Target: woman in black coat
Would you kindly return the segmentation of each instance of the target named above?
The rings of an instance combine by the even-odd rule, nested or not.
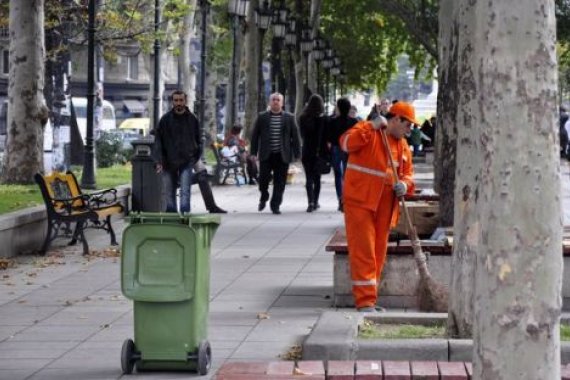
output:
[[[307,212],[312,212],[320,207],[318,202],[320,193],[321,183],[321,173],[315,169],[315,164],[318,156],[329,160],[328,150],[326,144],[326,137],[324,133],[325,120],[324,115],[324,105],[323,100],[318,94],[312,94],[299,119],[300,131],[302,139],[302,163],[304,168],[306,179],[306,189],[308,201],[308,205]]]

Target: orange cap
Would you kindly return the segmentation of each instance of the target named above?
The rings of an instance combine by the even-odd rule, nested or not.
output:
[[[401,101],[399,101],[390,106],[389,113],[403,118],[409,121],[414,124],[421,124],[415,117],[415,109],[413,105],[409,103]]]

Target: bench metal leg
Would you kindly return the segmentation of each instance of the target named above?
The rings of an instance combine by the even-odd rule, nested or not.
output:
[[[111,245],[118,245],[117,241],[116,240],[116,236],[111,224],[111,217],[112,216],[108,215],[105,222],[107,225],[107,229],[110,235],[111,241]]]

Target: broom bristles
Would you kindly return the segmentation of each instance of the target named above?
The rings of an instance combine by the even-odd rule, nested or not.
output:
[[[436,281],[431,276],[421,276],[418,287],[418,306],[420,311],[443,312],[448,312],[448,289],[444,286]]]

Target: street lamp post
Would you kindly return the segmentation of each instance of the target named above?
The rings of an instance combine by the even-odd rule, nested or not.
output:
[[[226,111],[226,122],[229,114],[229,122],[226,123],[226,128],[231,128],[235,123],[237,119],[237,82],[238,78],[237,59],[237,45],[238,31],[242,16],[245,17],[249,0],[230,0],[228,4],[228,12],[233,19],[233,46],[232,53],[231,76],[231,80],[230,93],[231,91],[230,108],[229,113]]]
[[[278,92],[283,91],[280,85],[281,63],[280,50],[281,52],[281,44],[286,34],[288,9],[284,5],[282,0],[273,9],[273,18],[272,22],[273,30],[273,35],[271,56],[272,60],[271,64],[272,92]]]
[[[309,59],[308,57],[313,48],[313,42],[310,36],[312,31],[308,25],[302,29],[302,35],[300,43],[300,48],[304,58],[305,64],[305,73],[306,77],[304,84],[304,103],[308,102],[308,92],[309,70]]]
[[[340,73],[340,69],[341,61],[339,57],[335,57],[333,61],[333,65],[330,70],[331,74],[333,77],[333,86],[332,97],[333,103],[336,99],[337,85],[337,80]]]
[[[154,78],[153,87],[154,85],[153,94],[153,109],[152,128],[157,128],[160,116],[160,85],[160,80],[161,66],[160,53],[161,47],[160,40],[158,37],[161,16],[160,11],[160,0],[155,0],[154,28],[155,35],[154,46]]]
[[[204,154],[206,139],[205,116],[205,90],[206,70],[207,52],[206,48],[207,42],[207,18],[210,5],[209,0],[200,0],[199,4],[201,15],[201,44],[200,48],[201,54],[200,68],[199,97],[199,123],[201,135],[202,151],[202,158]]]
[[[316,65],[316,81],[317,83],[316,92],[321,95],[320,74],[320,62],[324,59],[325,53],[324,48],[324,41],[320,37],[314,38],[313,53],[312,52]]]
[[[293,113],[295,106],[295,76],[293,54],[293,50],[297,44],[297,29],[296,31],[297,23],[294,17],[290,16],[288,19],[288,24],[287,33],[285,37],[285,44],[288,50],[289,56],[289,70],[287,92],[289,111]]]
[[[333,50],[329,46],[325,51],[325,57],[323,61],[323,67],[325,70],[326,77],[325,78],[325,92],[324,96],[325,102],[325,113],[328,114],[329,112],[329,78],[330,70],[333,65],[334,61]]]
[[[88,189],[96,189],[94,161],[94,133],[93,122],[95,98],[96,96],[94,84],[95,54],[95,0],[89,0],[88,7],[88,51],[87,74],[87,115],[85,147],[83,168],[81,180],[81,187]]]
[[[271,9],[269,8],[268,1],[264,0],[262,7],[256,8],[255,13],[256,17],[255,21],[259,31],[259,56],[258,91],[258,111],[262,112],[265,107],[265,96],[263,72],[263,42],[265,34],[271,22]]]

